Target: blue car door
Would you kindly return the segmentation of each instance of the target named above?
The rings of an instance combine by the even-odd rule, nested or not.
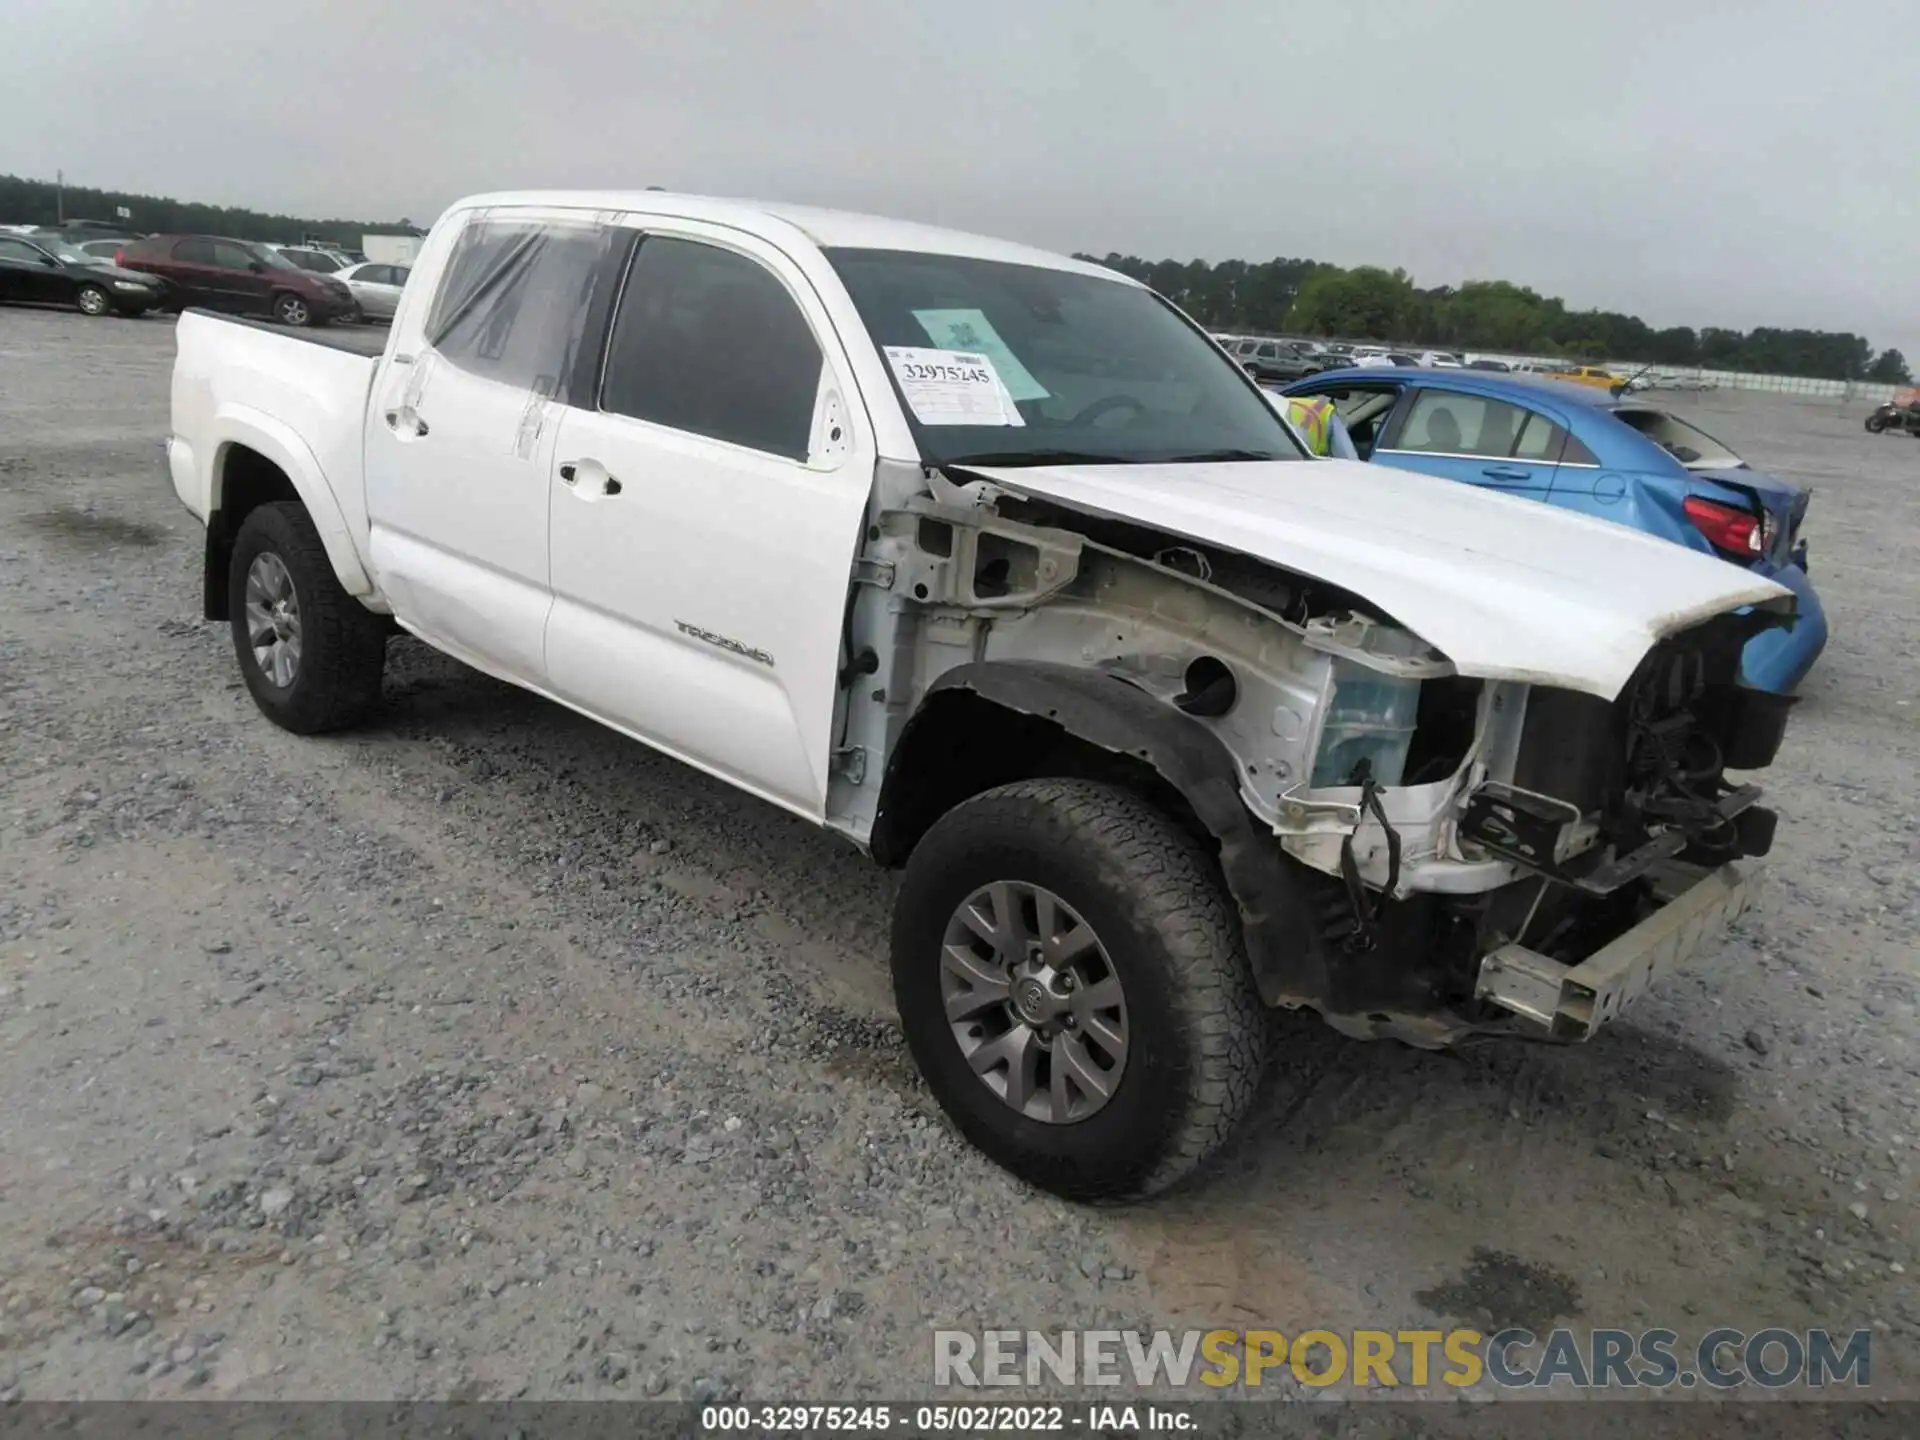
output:
[[[1396,413],[1373,456],[1374,461],[1478,486],[1547,500],[1566,431],[1546,413],[1473,392],[1425,385],[1417,387]]]

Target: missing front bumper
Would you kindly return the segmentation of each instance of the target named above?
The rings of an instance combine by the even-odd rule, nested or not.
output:
[[[1565,965],[1520,945],[1507,945],[1487,955],[1480,964],[1475,997],[1500,1007],[1559,1041],[1587,1040],[1659,978],[1686,962],[1717,939],[1752,899],[1757,874],[1732,862],[1702,873],[1653,914],[1576,966]]]

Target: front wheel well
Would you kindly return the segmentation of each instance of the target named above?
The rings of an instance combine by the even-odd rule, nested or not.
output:
[[[1109,749],[1075,735],[1055,718],[1012,709],[969,690],[953,689],[931,695],[892,755],[870,844],[875,859],[889,868],[902,867],[921,838],[943,816],[972,797],[1007,784],[1030,779],[1073,779],[1106,782],[1129,790],[1152,803],[1211,852],[1217,844],[1183,793],[1142,756]]]
[[[228,570],[234,539],[248,514],[263,504],[282,502],[303,503],[286,471],[266,456],[244,444],[232,443],[223,448],[216,460],[213,508],[208,515],[203,592],[203,616],[210,620],[226,619],[229,611]]]

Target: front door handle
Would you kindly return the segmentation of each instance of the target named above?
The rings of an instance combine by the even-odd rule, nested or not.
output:
[[[1531,478],[1532,473],[1528,468],[1513,466],[1490,466],[1483,469],[1483,474],[1489,478],[1504,481],[1525,481]]]
[[[423,437],[429,433],[428,423],[408,406],[385,412],[385,424],[403,439]]]
[[[601,463],[588,457],[576,461],[562,462],[557,471],[559,479],[583,499],[591,500],[621,495],[623,487],[619,479],[609,474]]]

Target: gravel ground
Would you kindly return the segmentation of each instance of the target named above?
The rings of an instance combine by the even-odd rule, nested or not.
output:
[[[841,844],[667,759],[405,641],[394,643],[383,718],[347,738],[300,741],[259,718],[237,677],[225,629],[198,620],[200,533],[164,480],[170,326],[0,310],[0,1041],[0,1397],[885,1397],[929,1392],[932,1327],[1026,1327],[1538,1325],[1876,1327],[1873,1392],[1915,1397],[1916,930],[1920,917],[1920,578],[1920,444],[1862,432],[1864,408],[1724,394],[1673,401],[1763,465],[1818,486],[1809,533],[1835,633],[1768,783],[1784,818],[1762,903],[1729,941],[1583,1049],[1481,1048],[1453,1057],[1343,1041],[1313,1022],[1285,1021],[1279,1067],[1246,1136],[1199,1188],[1130,1212],[1084,1211],[1020,1188],[958,1141],[916,1079],[891,1020],[883,958],[889,882]]]

